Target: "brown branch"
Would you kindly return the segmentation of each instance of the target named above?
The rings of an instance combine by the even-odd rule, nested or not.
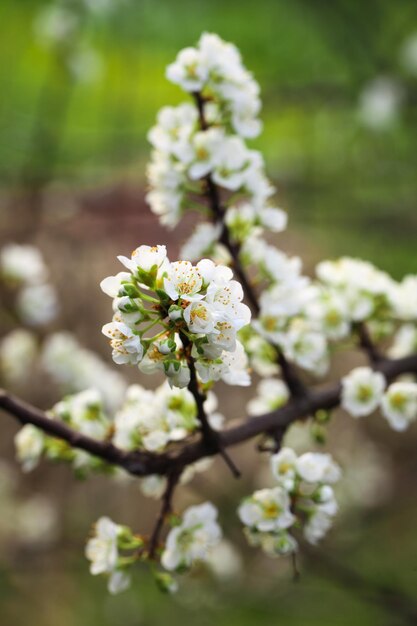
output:
[[[305,398],[294,398],[284,407],[257,417],[246,419],[217,434],[220,447],[216,448],[207,446],[203,439],[176,447],[161,454],[138,451],[125,452],[110,443],[93,439],[73,430],[60,421],[48,417],[43,411],[30,405],[4,390],[0,390],[0,407],[13,416],[22,424],[32,424],[51,436],[65,441],[73,447],[81,449],[113,465],[121,467],[131,474],[137,476],[144,476],[152,474],[168,475],[176,470],[180,471],[187,466],[205,457],[220,454],[229,447],[243,443],[259,435],[272,434],[278,430],[283,434],[288,426],[295,421],[306,418],[320,409],[329,410],[337,407],[340,403],[341,385],[339,381],[313,390]],[[386,359],[380,361],[375,369],[383,373],[388,382],[403,374],[410,373],[417,374],[417,352],[409,356],[394,360]]]
[[[367,327],[364,322],[360,322],[354,325],[354,329],[358,335],[359,343],[360,348],[365,351],[369,359],[372,364],[376,364],[383,358],[378,349],[372,340]]]
[[[172,511],[172,501],[175,489],[176,486],[180,477],[180,472],[174,471],[167,476],[167,486],[162,498],[162,505],[152,534],[149,543],[149,558],[152,559],[154,558],[159,545],[159,538],[164,524],[167,517]]]
[[[210,423],[204,407],[205,397],[201,392],[198,382],[194,359],[191,354],[191,349],[192,345],[186,335],[179,333],[185,350],[187,361],[190,372],[190,381],[188,385],[188,389],[195,399],[197,410],[197,418],[201,425],[202,437],[204,445],[208,451],[219,452],[233,474],[236,478],[240,478],[240,472],[230,457],[225,451],[220,441],[219,433],[213,429]]]

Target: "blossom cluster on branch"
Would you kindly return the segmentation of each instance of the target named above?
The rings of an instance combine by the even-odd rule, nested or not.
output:
[[[129,256],[118,256],[126,270],[102,280],[101,289],[112,298],[113,320],[103,327],[115,364],[132,366],[147,374],[162,373],[165,382],[151,392],[137,384],[123,390],[123,400],[114,408],[104,399],[105,387],[87,376],[85,388],[63,399],[45,416],[3,396],[3,405],[26,424],[16,437],[17,452],[25,470],[33,470],[42,456],[70,462],[79,475],[98,470],[119,475],[124,470],[142,478],[142,492],[162,500],[161,510],[151,535],[139,534],[104,517],[99,520],[85,550],[93,574],[106,574],[111,593],[124,590],[129,584],[131,567],[138,562],[151,563],[157,584],[165,591],[175,591],[178,583],[172,576],[188,570],[197,562],[210,562],[223,536],[216,507],[209,502],[192,506],[178,516],[172,503],[176,487],[210,466],[210,456],[220,455],[236,477],[240,473],[225,448],[260,434],[259,450],[272,452],[270,463],[275,485],[257,490],[236,506],[248,543],[272,556],[294,554],[304,540],[314,544],[326,535],[338,510],[333,484],[341,479],[341,469],[328,453],[306,452],[299,455],[282,443],[287,427],[296,420],[312,418],[321,440],[332,409],[340,404],[353,417],[367,416],[379,408],[394,430],[403,430],[417,418],[417,276],[408,276],[399,282],[367,262],[347,257],[318,263],[313,278],[303,273],[301,258],[288,255],[270,243],[265,235],[285,231],[287,214],[274,203],[275,188],[268,179],[262,155],[245,142],[261,133],[259,86],[244,66],[237,47],[205,32],[195,48],[185,48],[167,69],[167,78],[189,94],[190,102],[162,109],[148,137],[153,149],[148,172],[150,207],[165,226],[175,227],[184,213],[196,209],[208,220],[199,222],[183,246],[178,261],[170,262],[165,245],[141,245]],[[226,425],[213,390],[216,382],[249,387],[252,371],[261,378],[247,408],[249,418],[233,428]],[[308,382],[314,377],[323,377],[329,370],[334,352],[359,348],[367,356],[370,365],[352,369],[337,383],[323,390]]]

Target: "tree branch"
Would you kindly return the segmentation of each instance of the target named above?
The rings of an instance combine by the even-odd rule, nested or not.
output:
[[[153,474],[168,475],[176,470],[180,471],[187,466],[205,457],[219,454],[229,447],[243,443],[259,435],[272,434],[279,430],[282,436],[291,423],[307,417],[320,409],[333,409],[340,404],[341,384],[337,382],[312,390],[307,397],[291,399],[289,403],[280,409],[252,418],[243,420],[236,425],[217,433],[219,440],[219,448],[208,447],[203,439],[180,446],[176,446],[164,453],[158,454],[141,451],[126,452],[109,443],[93,439],[73,430],[60,421],[52,419],[39,409],[30,405],[4,390],[0,390],[0,407],[13,416],[22,424],[32,424],[47,434],[65,441],[73,447],[81,449],[101,459],[110,464],[118,466],[135,476],[144,476]],[[385,375],[388,382],[403,374],[410,373],[417,374],[417,353],[397,360],[387,359],[381,360],[375,368]]]
[[[162,505],[152,534],[149,543],[149,558],[154,559],[159,543],[159,538],[167,516],[172,512],[172,501],[175,489],[177,485],[180,475],[179,471],[173,471],[168,476],[166,488],[162,498]]]
[[[363,351],[364,350],[372,364],[376,364],[383,358],[378,349],[372,340],[367,327],[364,322],[358,322],[354,327],[357,333],[359,340],[359,345]]]

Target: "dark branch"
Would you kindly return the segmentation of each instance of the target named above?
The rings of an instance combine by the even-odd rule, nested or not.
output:
[[[177,485],[180,475],[179,471],[174,471],[167,476],[167,485],[162,500],[162,505],[152,534],[149,543],[149,558],[153,559],[159,546],[159,538],[167,516],[172,512],[172,501],[175,489]]]
[[[207,451],[219,452],[233,474],[236,478],[240,477],[240,472],[222,446],[218,432],[212,428],[204,407],[205,397],[200,390],[196,372],[194,359],[191,354],[191,343],[185,335],[181,333],[181,339],[185,349],[187,360],[190,371],[190,380],[188,388],[195,400],[197,408],[197,418],[201,425],[202,439]]]
[[[181,471],[188,465],[208,456],[219,454],[229,447],[243,443],[259,435],[272,434],[279,430],[283,435],[290,424],[298,420],[306,418],[321,409],[329,410],[338,406],[340,402],[341,384],[337,382],[311,391],[308,396],[301,398],[293,398],[286,406],[266,414],[245,420],[217,434],[219,439],[219,447],[208,447],[202,438],[198,441],[173,448],[165,453],[158,454],[141,451],[126,452],[107,442],[98,441],[71,429],[61,422],[50,418],[42,411],[26,403],[4,390],[0,390],[0,407],[13,416],[22,424],[32,424],[51,436],[64,440],[73,447],[81,449],[113,465],[119,466],[133,475],[142,476],[153,474],[168,475],[177,470]],[[384,359],[377,364],[376,369],[385,375],[389,383],[401,374],[412,373],[417,374],[417,353],[397,360]]]
[[[354,328],[357,333],[359,341],[359,346],[364,350],[372,364],[376,364],[383,358],[372,340],[367,327],[364,322],[358,322]]]

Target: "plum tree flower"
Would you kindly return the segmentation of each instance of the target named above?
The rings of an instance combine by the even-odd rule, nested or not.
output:
[[[119,564],[120,560],[119,549],[120,544],[127,539],[133,540],[128,529],[115,523],[109,517],[101,517],[97,522],[94,529],[94,535],[87,543],[85,551],[87,559],[91,562],[90,571],[92,575],[104,574],[108,575],[108,589],[110,593],[115,594],[119,593],[127,589],[130,585],[130,575]]]
[[[15,442],[17,457],[22,464],[22,468],[24,472],[28,472],[34,469],[37,465],[41,457],[44,450],[44,443],[45,439],[43,433],[35,427],[29,424],[28,424],[19,431],[15,437]]]
[[[194,562],[206,560],[210,552],[220,540],[222,536],[222,532],[217,520],[217,510],[211,503],[207,502],[200,505],[190,507],[184,512],[181,523],[169,532],[166,543],[166,547],[161,558],[161,562],[164,568],[170,571],[174,571],[182,567],[189,568]]]
[[[287,492],[280,487],[275,487],[271,489],[264,489],[256,491],[253,495],[242,503],[238,511],[241,521],[247,526],[261,532],[270,532],[285,529],[293,525],[295,518],[290,511],[290,500]]]
[[[360,367],[355,369],[342,379],[342,398],[341,402],[342,406],[348,413],[354,417],[360,417],[371,414],[378,406],[381,400],[386,384],[384,377],[380,372],[374,372],[370,367]]]
[[[381,410],[383,415],[394,430],[399,431],[406,430],[410,423],[417,419],[417,383],[409,381],[400,381],[390,385],[384,394],[381,400]]]

